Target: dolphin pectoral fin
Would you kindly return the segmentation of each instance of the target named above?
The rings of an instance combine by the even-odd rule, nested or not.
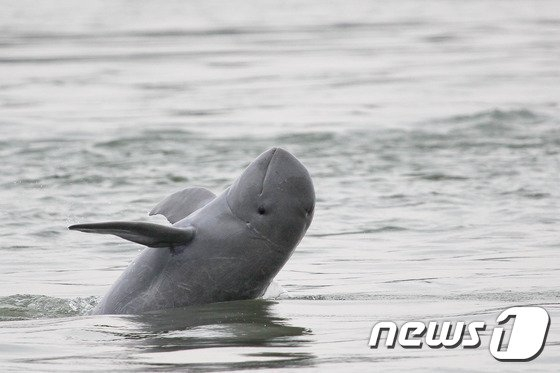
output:
[[[217,196],[207,189],[199,187],[191,187],[175,193],[167,197],[159,203],[150,211],[149,215],[153,215],[160,214],[165,216],[169,222],[173,224],[189,215],[193,212],[204,206],[215,198]]]
[[[143,222],[102,222],[104,223],[79,224],[68,227],[71,230],[76,230],[84,232],[106,234],[112,234],[133,242],[141,244],[149,247],[164,248],[175,248],[175,247],[188,244],[194,237],[195,233],[195,228],[191,226],[186,228],[178,228]]]

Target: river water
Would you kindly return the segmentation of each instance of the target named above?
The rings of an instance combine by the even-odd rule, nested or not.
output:
[[[560,360],[560,102],[560,3],[556,1],[191,1],[0,1],[0,366],[3,371],[159,371],[178,370],[209,371],[267,369],[329,371],[475,370],[480,371],[557,371]],[[112,237],[67,231],[68,224],[113,220],[140,220],[164,223],[163,218],[146,214],[165,195],[194,184],[220,193],[261,151],[280,145],[295,154],[310,170],[317,192],[316,215],[307,235],[277,278],[290,297],[209,305],[138,316],[90,316],[86,314],[140,250],[140,246]],[[550,313],[552,323],[544,353],[530,363],[497,362],[487,351],[491,327],[483,333],[479,349],[368,349],[369,331],[377,321],[484,320],[491,326],[500,312],[513,305],[540,305]]]

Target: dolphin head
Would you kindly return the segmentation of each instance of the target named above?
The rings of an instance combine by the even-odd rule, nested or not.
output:
[[[311,222],[314,213],[315,195],[314,188],[309,173],[299,160],[282,148],[271,148],[262,154],[250,164],[229,189],[226,198],[234,215],[246,222],[249,228],[256,231],[259,235],[290,253],[303,237]]]

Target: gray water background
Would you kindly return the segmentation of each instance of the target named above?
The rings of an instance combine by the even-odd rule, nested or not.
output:
[[[560,273],[560,1],[166,1],[1,1],[0,6],[0,365],[2,371],[65,371],[248,370],[256,368],[321,371],[482,370],[557,371],[560,360]],[[146,316],[89,316],[85,315],[141,248],[113,237],[70,232],[65,228],[72,223],[116,220],[165,221],[146,214],[162,197],[187,186],[201,185],[220,193],[252,159],[271,146],[283,146],[302,160],[312,174],[317,194],[316,215],[307,235],[276,279],[292,296],[288,299],[246,301],[196,307]],[[491,324],[505,307],[531,304],[544,305],[553,320],[543,355],[529,364],[495,362],[487,350],[491,328],[485,332],[481,349],[370,350],[367,344],[372,326],[379,321],[484,320]]]

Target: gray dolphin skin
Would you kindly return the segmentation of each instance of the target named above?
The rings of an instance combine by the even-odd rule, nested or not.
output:
[[[218,196],[203,188],[189,188],[171,195],[159,203],[149,214],[163,214],[173,226],[141,222],[113,222],[71,225],[68,229],[95,233],[112,234],[148,247],[131,263],[95,308],[92,314],[134,314],[198,304],[257,298],[263,294],[273,279],[287,261],[304,235],[312,220],[315,202],[315,191],[308,171],[292,154],[280,148],[272,148],[263,153],[247,167],[231,186]]]

